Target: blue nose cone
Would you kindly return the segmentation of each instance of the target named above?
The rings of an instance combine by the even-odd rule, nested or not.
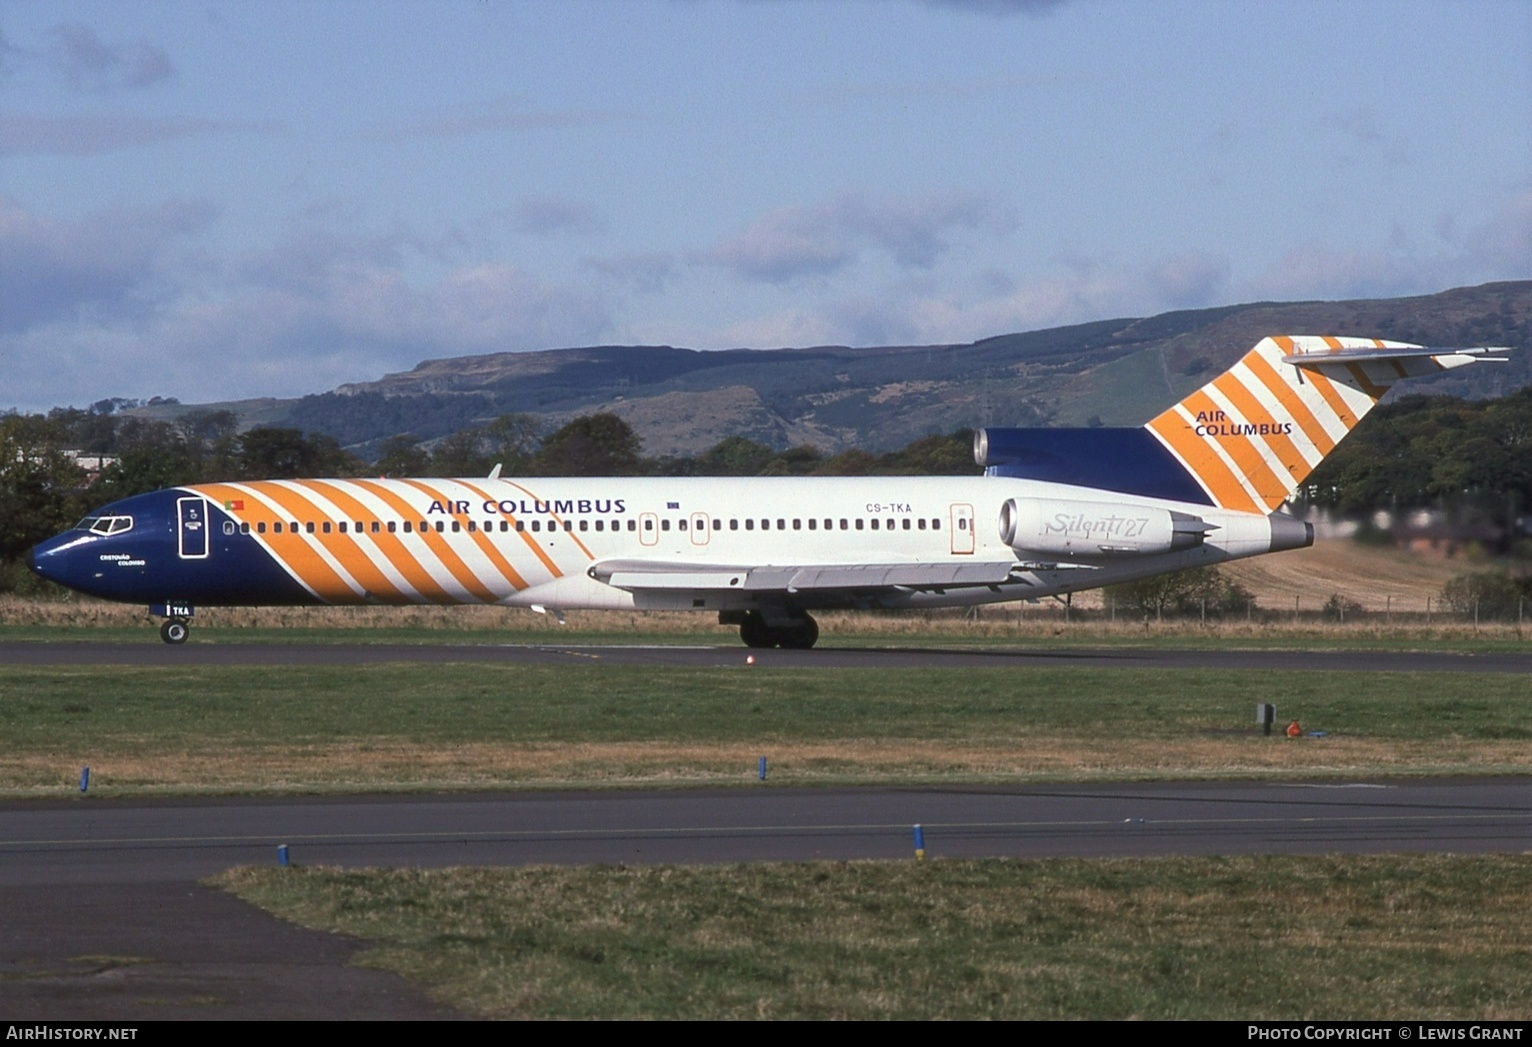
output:
[[[71,551],[77,546],[90,543],[90,535],[76,531],[63,534],[38,544],[31,549],[27,557],[27,565],[31,571],[43,578],[67,587],[79,588],[78,581],[74,576],[80,571],[79,556],[71,556]]]

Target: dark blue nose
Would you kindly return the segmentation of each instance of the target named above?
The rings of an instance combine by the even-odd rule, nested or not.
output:
[[[84,532],[74,531],[54,537],[33,547],[27,555],[27,564],[30,570],[49,581],[72,587],[75,580],[72,576],[79,571],[78,557],[70,554],[75,547],[90,543],[90,536]]]

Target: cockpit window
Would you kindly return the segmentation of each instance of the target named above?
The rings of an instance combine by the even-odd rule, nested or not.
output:
[[[132,529],[133,525],[133,516],[88,516],[80,521],[76,528],[82,529],[101,536],[108,536],[120,534]]]

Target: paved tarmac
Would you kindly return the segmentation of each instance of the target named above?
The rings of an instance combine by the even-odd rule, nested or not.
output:
[[[152,666],[342,665],[398,662],[453,663],[654,665],[698,667],[737,665],[750,656],[761,666],[805,668],[945,668],[1055,666],[1254,669],[1267,670],[1532,673],[1532,652],[1457,653],[1437,652],[1236,650],[1020,648],[823,648],[807,651],[775,650],[751,651],[741,646],[494,644],[474,645],[380,644],[241,644],[194,641],[175,647],[148,638],[140,643],[51,642],[0,642],[0,665],[119,665]]]

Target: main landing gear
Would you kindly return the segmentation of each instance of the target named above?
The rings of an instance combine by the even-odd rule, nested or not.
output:
[[[819,637],[819,629],[815,620],[807,615],[784,626],[773,627],[768,625],[763,615],[757,611],[745,611],[739,623],[741,639],[750,648],[811,649]]]
[[[175,645],[183,644],[187,641],[189,634],[189,622],[184,618],[172,617],[161,623],[160,634],[164,643]]]

